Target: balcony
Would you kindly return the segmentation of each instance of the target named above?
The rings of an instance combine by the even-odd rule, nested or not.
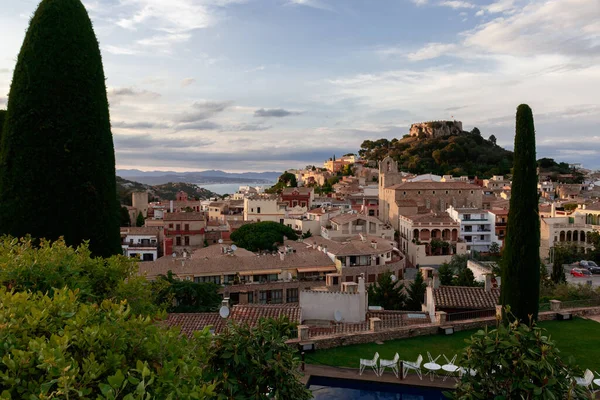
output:
[[[126,241],[122,242],[122,246],[127,246],[130,248],[151,248],[155,249],[158,247],[158,243],[157,242],[153,243],[135,243],[125,242]]]
[[[497,227],[504,227],[508,224],[505,222],[496,222],[495,225]]]

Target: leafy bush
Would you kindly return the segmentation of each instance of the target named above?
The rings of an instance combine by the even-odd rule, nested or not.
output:
[[[405,286],[398,280],[392,280],[392,271],[386,271],[378,277],[376,283],[368,286],[368,295],[369,305],[382,307],[386,310],[401,310],[405,308],[408,298],[405,292]]]
[[[476,370],[476,375],[464,374],[454,393],[445,393],[448,398],[461,400],[480,399],[582,399],[588,398],[583,387],[578,387],[573,380],[573,376],[580,376],[581,371],[575,370],[560,358],[559,351],[550,337],[545,334],[545,330],[533,324],[529,325],[514,321],[506,325],[502,324],[492,330],[480,330],[466,341],[468,345],[462,359],[456,364],[468,369]],[[510,315],[510,309],[505,310]]]
[[[9,291],[1,286],[0,291],[0,350],[0,397],[4,399],[95,398],[112,399],[144,399],[149,398],[172,399],[202,399],[214,397],[215,384],[208,384],[205,376],[210,338],[208,330],[200,332],[190,339],[183,337],[177,329],[162,329],[149,318],[133,315],[125,302],[118,304],[105,300],[98,304],[86,304],[79,301],[79,291],[56,289],[51,297],[45,294]]]
[[[215,338],[214,345],[214,352],[209,362],[211,366],[211,376],[219,383],[217,390],[228,399],[260,399],[265,398],[267,393],[269,398],[302,400],[312,398],[311,394],[299,380],[298,371],[299,362],[294,350],[284,343],[295,327],[285,318],[280,320],[266,319],[261,319],[256,327],[251,328],[243,325],[230,324],[229,329]]]
[[[283,243],[285,237],[290,240],[297,240],[299,236],[289,227],[275,222],[267,221],[244,225],[240,228],[231,234],[231,239],[238,246],[250,251],[270,250],[277,250],[277,244]]]
[[[16,291],[39,291],[51,295],[56,288],[66,288],[79,291],[79,299],[84,302],[100,302],[105,299],[123,300],[127,299],[134,313],[152,314],[159,310],[156,299],[145,278],[138,276],[137,261],[123,256],[115,256],[108,258],[93,258],[86,242],[76,248],[68,246],[62,238],[53,242],[42,240],[36,247],[31,237],[17,239],[5,236],[0,239],[0,285]]]
[[[175,275],[169,270],[167,276],[159,276],[152,284],[152,289],[156,296],[159,304],[163,304],[167,305],[167,311],[180,313],[191,312],[205,312],[216,311],[221,303],[222,297],[219,293],[219,285],[209,282],[204,282],[200,283],[184,280],[175,279]]]

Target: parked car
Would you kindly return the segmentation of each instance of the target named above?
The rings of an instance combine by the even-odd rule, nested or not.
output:
[[[573,268],[570,272],[570,274],[574,277],[591,277],[591,275],[592,275],[590,271],[584,268]]]
[[[585,260],[583,260],[579,262],[579,265],[583,267],[598,267],[598,265],[593,261]]]

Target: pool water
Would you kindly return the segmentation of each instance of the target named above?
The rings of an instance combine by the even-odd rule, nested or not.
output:
[[[382,383],[353,380],[326,378],[312,376],[308,383],[308,388],[312,393],[315,400],[353,400],[355,399],[368,400],[445,400],[446,398],[439,389],[434,389]]]

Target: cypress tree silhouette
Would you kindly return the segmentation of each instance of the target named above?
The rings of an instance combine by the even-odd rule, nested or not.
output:
[[[500,304],[505,305],[510,305],[512,314],[521,321],[528,322],[530,315],[537,320],[539,305],[540,267],[539,249],[540,245],[540,226],[538,205],[536,148],[534,122],[531,108],[527,105],[523,104],[517,108],[514,154],[514,168],[506,238],[502,261],[502,280]]]
[[[6,119],[0,147],[0,203],[3,209],[0,213],[0,232],[20,237],[30,233],[35,238],[56,239],[63,235],[68,244],[77,245],[87,239],[94,255],[107,256],[121,253],[119,230],[119,207],[116,193],[114,148],[110,124],[104,72],[98,43],[86,10],[80,0],[42,0],[31,20],[17,62],[9,95]]]

